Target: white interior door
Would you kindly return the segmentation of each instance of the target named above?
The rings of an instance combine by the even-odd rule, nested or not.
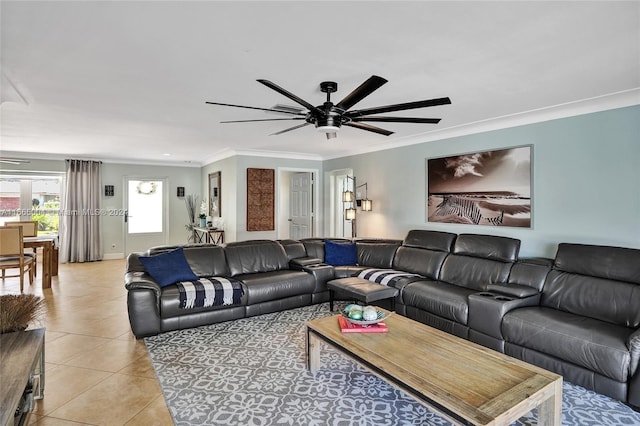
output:
[[[290,174],[290,206],[289,229],[289,238],[296,240],[304,238],[308,238],[312,236],[313,219],[313,173],[307,172],[298,172]]]
[[[145,251],[151,247],[166,244],[168,240],[167,225],[167,184],[165,179],[137,177],[133,178],[125,177],[125,184],[125,245],[125,249],[127,253]]]

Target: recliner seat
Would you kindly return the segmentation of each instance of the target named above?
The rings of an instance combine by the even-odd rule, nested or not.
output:
[[[406,316],[464,338],[468,338],[468,300],[470,295],[486,290],[489,284],[506,283],[512,266],[518,259],[520,241],[512,238],[471,234],[461,234],[456,237],[451,252],[445,255],[437,274],[433,273],[431,279],[412,281],[401,290],[400,303]]]
[[[505,353],[562,374],[569,381],[640,407],[640,390],[638,366],[640,351],[640,250],[612,247],[561,243],[552,269],[547,276],[542,292],[539,306],[519,308],[505,314],[502,325],[502,331],[505,341]]]

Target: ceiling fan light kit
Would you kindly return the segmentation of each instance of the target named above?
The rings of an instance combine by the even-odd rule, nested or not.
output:
[[[287,114],[294,117],[263,119],[222,121],[221,123],[230,123],[272,121],[293,120],[304,121],[304,123],[270,134],[278,135],[313,124],[318,132],[325,133],[328,140],[336,137],[338,131],[343,125],[388,136],[394,132],[363,122],[384,122],[407,123],[438,124],[440,118],[399,117],[395,116],[389,117],[373,115],[392,112],[443,105],[452,103],[448,97],[368,108],[359,110],[349,110],[356,104],[382,86],[388,81],[381,77],[373,75],[336,104],[331,103],[330,94],[337,91],[338,86],[337,82],[327,81],[320,83],[320,90],[327,94],[325,102],[321,105],[315,106],[272,82],[268,80],[258,79],[257,81],[304,107],[306,111],[293,108],[265,108],[207,101],[206,104],[250,109]]]

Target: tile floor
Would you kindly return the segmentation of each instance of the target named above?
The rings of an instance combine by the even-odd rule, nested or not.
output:
[[[166,406],[143,341],[135,339],[129,327],[123,278],[126,260],[109,260],[107,261],[60,265],[58,276],[53,278],[51,289],[42,290],[40,265],[38,265],[38,276],[31,287],[26,280],[24,292],[44,296],[46,303],[46,313],[40,322],[32,328],[45,327],[45,397],[38,402],[29,422],[38,426],[91,425],[173,425],[172,419]],[[7,278],[0,286],[0,294],[19,294],[19,278]]]

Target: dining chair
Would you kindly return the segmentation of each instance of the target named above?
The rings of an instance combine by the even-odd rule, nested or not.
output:
[[[33,257],[24,255],[23,227],[16,226],[4,226],[0,228],[0,268],[2,271],[2,280],[9,277],[20,277],[20,292],[23,293],[24,283],[24,274],[29,272],[29,285],[33,284],[35,265],[35,261]],[[19,269],[19,275],[6,275],[6,269]]]
[[[22,227],[23,231],[23,237],[36,237],[38,234],[38,221],[8,221],[10,222],[5,222],[5,226],[18,226]],[[37,249],[33,247],[33,252],[25,252],[25,256],[30,256],[34,258],[34,261],[37,265]],[[37,276],[37,267],[34,267],[34,276]]]

